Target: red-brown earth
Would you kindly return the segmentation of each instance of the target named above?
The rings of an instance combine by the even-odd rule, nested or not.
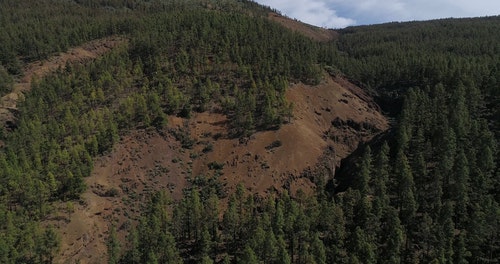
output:
[[[75,205],[75,211],[69,219],[62,214],[57,222],[62,235],[62,248],[60,260],[84,263],[101,263],[106,261],[106,241],[109,227],[114,224],[123,239],[126,234],[126,228],[121,229],[136,220],[148,194],[160,190],[168,190],[174,200],[182,198],[182,189],[189,185],[189,180],[199,175],[210,177],[215,173],[207,166],[213,162],[223,164],[222,175],[218,177],[227,193],[231,193],[239,183],[243,183],[249,192],[265,196],[267,192],[287,189],[293,193],[300,189],[309,192],[314,190],[314,183],[302,173],[315,167],[327,149],[334,153],[328,158],[333,167],[356,148],[360,142],[369,140],[377,133],[388,129],[388,122],[374,102],[359,88],[343,79],[337,79],[327,76],[318,86],[311,86],[299,83],[291,86],[286,94],[287,99],[294,104],[293,119],[278,130],[257,132],[246,139],[229,138],[227,119],[223,114],[210,112],[196,113],[188,120],[170,116],[168,125],[163,131],[149,130],[135,130],[124,136],[109,154],[96,159],[93,174],[85,180],[89,188],[82,196],[81,203]],[[181,142],[174,137],[172,131],[189,136],[194,143],[192,148],[183,148]],[[281,146],[269,148],[274,141],[279,141]]]
[[[207,166],[213,162],[223,165],[222,174],[218,179],[227,193],[231,193],[237,184],[242,183],[250,192],[263,195],[269,192],[288,190],[293,193],[300,189],[309,192],[315,189],[314,183],[302,172],[314,169],[320,160],[327,161],[333,168],[362,142],[369,140],[378,133],[388,129],[389,123],[371,97],[358,87],[344,79],[325,75],[320,85],[291,84],[286,93],[286,99],[294,105],[293,118],[277,130],[256,132],[247,139],[229,138],[227,117],[217,112],[194,113],[190,120],[170,116],[168,124],[161,132],[150,128],[133,130],[124,135],[109,153],[95,159],[93,173],[85,179],[88,187],[79,201],[56,204],[55,213],[44,224],[57,226],[61,239],[61,249],[56,263],[103,263],[107,261],[106,244],[109,228],[113,223],[117,228],[119,237],[125,239],[128,226],[134,224],[150,193],[160,190],[168,190],[173,200],[181,199],[183,187],[189,186],[189,180],[198,175],[213,176],[215,172]],[[2,122],[13,119],[9,109],[15,109],[16,103],[29,88],[31,79],[35,76],[40,77],[68,63],[79,63],[98,57],[124,41],[117,37],[95,41],[61,54],[46,61],[26,65],[24,77],[15,86],[14,92],[2,98],[0,112]],[[337,37],[334,31],[313,27],[272,13],[269,18],[319,41],[327,41]],[[193,148],[184,148],[174,134],[188,136],[193,142]],[[280,142],[279,146],[271,147],[276,142]]]

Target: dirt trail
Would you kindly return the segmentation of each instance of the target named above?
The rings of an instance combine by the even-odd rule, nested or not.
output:
[[[105,38],[91,41],[81,46],[69,49],[67,52],[60,53],[46,60],[33,62],[26,65],[23,69],[23,77],[16,82],[13,86],[13,91],[0,99],[0,121],[3,125],[7,122],[14,122],[15,118],[14,113],[17,109],[17,101],[24,99],[24,94],[30,90],[32,78],[40,78],[56,70],[61,67],[65,67],[66,63],[82,63],[88,60],[97,58],[109,51],[116,46],[125,42],[125,39],[115,36]]]

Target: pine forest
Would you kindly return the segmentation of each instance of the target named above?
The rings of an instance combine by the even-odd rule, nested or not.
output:
[[[101,55],[83,62],[60,65],[57,69],[29,80],[29,91],[23,93],[15,107],[0,106],[6,113],[0,128],[0,263],[75,263],[61,253],[65,235],[58,224],[67,221],[85,202],[84,195],[92,188],[85,182],[96,168],[97,160],[110,155],[125,137],[138,131],[151,131],[176,140],[190,160],[177,159],[170,162],[186,166],[218,147],[207,142],[198,154],[194,151],[201,143],[174,127],[173,119],[187,121],[203,113],[215,113],[226,118],[223,140],[251,140],[260,134],[284,129],[296,120],[300,105],[287,94],[298,84],[313,88],[325,83],[327,79],[342,80],[362,89],[389,121],[390,127],[367,141],[351,143],[356,149],[334,167],[320,159],[311,170],[298,173],[312,185],[306,190],[283,187],[262,193],[255,192],[242,181],[230,189],[220,180],[227,176],[228,160],[214,160],[197,175],[186,174],[170,176],[188,178],[181,197],[172,197],[167,189],[132,194],[118,185],[108,189],[102,196],[120,200],[131,213],[125,223],[108,218],[102,239],[105,253],[103,259],[80,263],[458,263],[498,263],[500,259],[500,147],[500,17],[446,19],[349,27],[337,30],[315,29],[331,32],[331,40],[319,41],[270,19],[269,14],[280,15],[279,11],[244,0],[1,0],[0,5],[0,97],[8,96],[18,85],[28,65],[37,65],[57,54],[99,39],[115,38],[119,43]],[[289,143],[276,140],[264,150],[271,153]],[[159,177],[175,169],[157,166]],[[327,157],[332,151],[321,149]]]

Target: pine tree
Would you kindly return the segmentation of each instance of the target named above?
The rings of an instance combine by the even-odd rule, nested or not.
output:
[[[205,264],[213,264],[214,262],[209,256],[206,256],[202,257],[202,258],[200,263]]]
[[[406,155],[401,151],[397,154],[395,166],[394,170],[398,178],[398,207],[400,210],[400,217],[404,225],[408,226],[415,215],[417,208],[417,206],[414,195],[415,191],[415,185],[414,187],[413,176]]]
[[[455,164],[454,174],[453,175],[454,179],[452,187],[451,199],[455,201],[455,222],[459,228],[464,228],[466,223],[468,222],[468,217],[467,213],[469,204],[469,197],[468,193],[470,188],[469,185],[469,167],[467,158],[462,148],[460,148]]]
[[[120,257],[120,245],[114,225],[110,228],[110,233],[107,244],[108,250],[108,263],[110,264],[114,264],[119,263]]]
[[[159,262],[157,257],[155,253],[153,252],[155,251],[149,251],[147,255],[145,263],[148,264],[158,264],[161,262]]]
[[[223,231],[224,231],[227,242],[230,248],[235,249],[236,243],[238,242],[239,220],[236,202],[233,196],[229,201],[228,208],[225,212],[223,216],[223,227],[224,227]]]
[[[349,252],[352,259],[362,260],[363,262],[368,264],[371,263],[376,263],[375,249],[373,244],[368,237],[364,231],[359,227],[357,227],[351,236],[350,241],[350,246],[351,252]]]
[[[412,173],[406,155],[400,150],[396,157],[396,161],[394,170],[398,179],[398,207],[400,215],[400,219],[405,228],[406,237],[405,238],[405,247],[403,261],[411,261],[413,258],[413,250],[412,252],[414,230],[415,228],[414,223],[417,207],[416,201],[414,196],[415,190]]]
[[[361,194],[363,195],[367,195],[371,194],[371,190],[370,185],[371,182],[372,164],[371,150],[369,146],[367,146],[361,159],[358,171],[358,188]]]
[[[277,242],[278,246],[278,257],[275,263],[278,264],[291,264],[292,262],[290,255],[289,255],[286,247],[286,243],[282,236],[278,236]]]
[[[210,255],[212,252],[213,243],[211,239],[211,236],[206,226],[203,229],[201,236],[201,237],[198,243],[199,245],[199,251],[200,257],[201,259],[210,258]]]
[[[389,145],[385,141],[381,148],[379,153],[377,154],[374,169],[374,182],[373,186],[374,192],[374,196],[373,207],[375,215],[380,218],[383,211],[389,204],[389,198],[387,192],[387,186],[389,178],[390,169],[389,164]]]
[[[158,260],[161,260],[161,263],[172,264],[179,264],[183,263],[183,262],[178,249],[177,249],[175,240],[172,234],[168,231],[166,231],[163,235],[162,239],[165,243],[162,243],[162,247],[160,252],[162,252],[162,257]]]
[[[456,136],[458,140],[462,141],[466,139],[466,134],[469,129],[469,112],[466,104],[465,91],[465,86],[460,82],[454,90],[453,89],[453,94],[451,100],[451,108],[454,110],[449,113],[451,114],[450,119],[450,126],[454,129]]]
[[[255,253],[251,247],[247,246],[246,246],[241,257],[240,262],[243,263],[254,264],[258,264],[259,262],[257,257]]]
[[[387,226],[384,230],[384,236],[382,241],[384,248],[381,255],[382,262],[387,263],[401,263],[401,252],[403,248],[404,244],[404,237],[403,228],[401,225],[399,218],[395,209],[389,206],[386,211],[387,213]]]
[[[468,264],[467,258],[471,257],[471,253],[466,249],[465,234],[466,233],[462,232],[457,236],[455,237],[454,248],[454,252],[453,263],[460,264]]]
[[[217,195],[213,189],[211,188],[208,200],[204,203],[203,214],[204,218],[203,223],[207,228],[211,236],[211,240],[215,242],[219,239],[218,236],[219,214],[219,199]],[[214,245],[214,251],[216,251],[216,247]]]
[[[345,249],[347,236],[346,225],[346,220],[341,206],[336,204],[334,201],[329,204],[329,210],[322,210],[326,214],[320,218],[327,222],[327,227],[325,231],[325,236],[323,239],[325,245],[328,245],[327,250],[328,263],[341,263],[345,262],[346,255],[346,251]]]
[[[125,258],[127,261],[127,263],[134,264],[140,264],[141,262],[141,251],[139,247],[140,246],[139,237],[136,228],[132,228],[132,229],[128,235],[128,240],[130,248],[130,249],[125,256]]]
[[[46,262],[47,263],[52,263],[59,249],[60,243],[60,239],[55,231],[52,227],[48,227],[43,233],[37,243],[36,250],[39,256],[39,262],[42,263]]]
[[[311,243],[311,253],[313,257],[316,264],[326,264],[327,260],[325,246],[319,237],[319,233],[316,233],[313,237],[313,239]]]
[[[263,258],[264,262],[268,263],[272,263],[276,261],[278,257],[278,250],[279,250],[277,241],[273,231],[271,230],[266,233],[266,236],[263,245]]]
[[[439,228],[439,248],[440,256],[443,262],[449,263],[453,262],[453,256],[454,254],[453,249],[454,233],[455,227],[452,219],[453,211],[453,207],[451,202],[447,201],[443,206],[438,220],[440,225]]]
[[[279,236],[281,236],[284,234],[284,230],[283,229],[285,224],[284,221],[285,221],[284,216],[284,207],[283,202],[280,198],[276,204],[275,216],[273,218],[273,229],[275,233]]]
[[[199,240],[201,235],[202,217],[203,210],[202,207],[201,201],[199,195],[199,191],[194,188],[193,188],[190,195],[189,200],[188,209],[189,221],[188,225],[191,227],[193,235],[196,240]]]

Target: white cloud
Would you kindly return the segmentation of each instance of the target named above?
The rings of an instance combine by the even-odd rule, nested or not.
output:
[[[304,22],[324,27],[336,28],[340,28],[351,25],[368,24],[372,24],[395,21],[423,20],[453,17],[468,17],[500,15],[500,1],[496,0],[382,0],[270,0],[257,0],[255,1],[281,11],[284,14],[290,17],[298,19]]]
[[[339,16],[338,17],[336,10],[329,6],[329,1],[321,0],[259,0],[255,1],[264,5],[269,6],[280,11],[286,16],[300,20],[307,23],[323,27],[334,28],[340,28],[356,24],[355,19]]]

